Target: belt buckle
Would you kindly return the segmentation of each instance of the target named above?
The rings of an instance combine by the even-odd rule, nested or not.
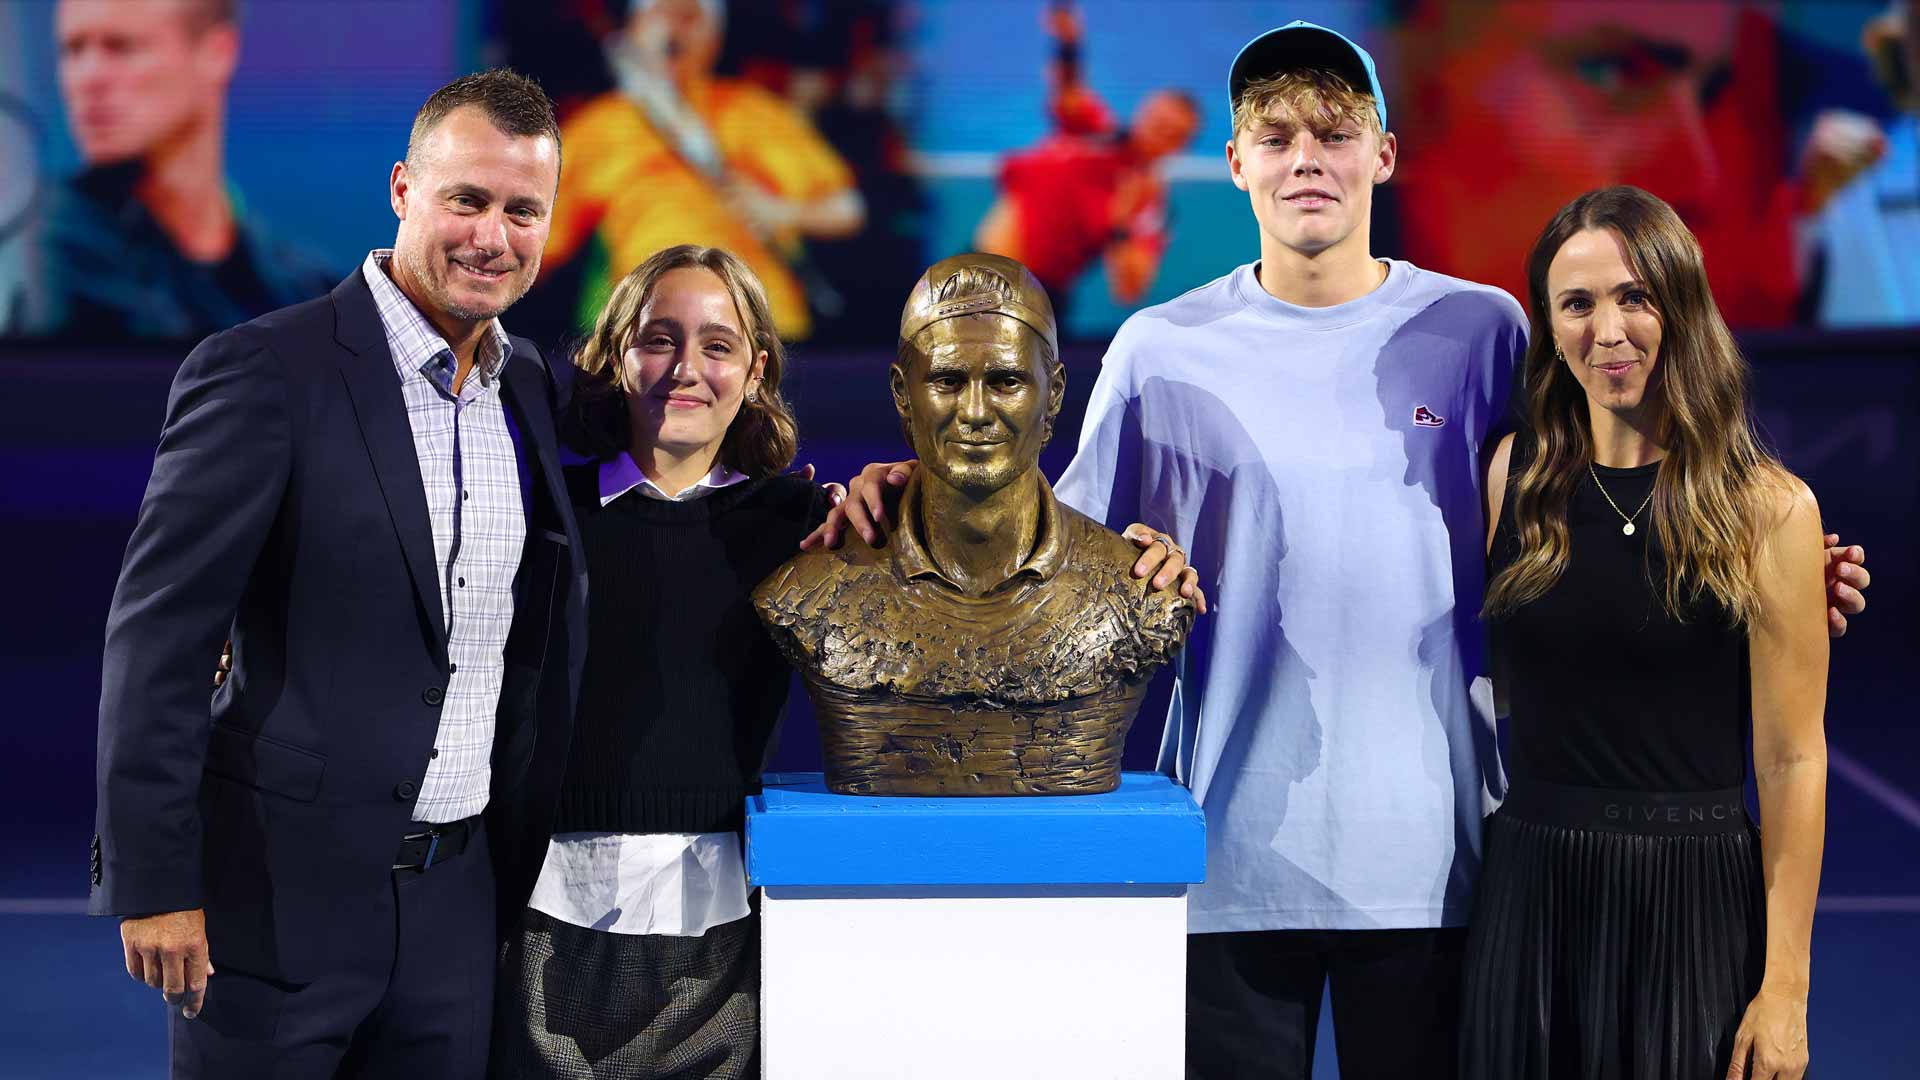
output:
[[[429,839],[429,847],[423,862],[417,866],[413,864],[392,864],[391,869],[413,869],[423,872],[431,867],[441,834],[441,826],[436,825],[423,832],[402,836],[403,843],[424,839]]]

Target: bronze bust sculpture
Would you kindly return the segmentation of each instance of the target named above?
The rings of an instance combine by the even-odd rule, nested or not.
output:
[[[1038,281],[1018,262],[999,256],[969,254],[943,260],[924,273],[906,303],[890,379],[902,426],[922,464],[902,495],[892,542],[878,550],[857,542],[799,555],[762,582],[753,595],[759,615],[805,682],[818,714],[830,790],[843,793],[906,795],[1087,794],[1116,787],[1123,742],[1151,673],[1179,649],[1193,618],[1192,602],[1130,575],[1139,550],[1120,536],[1056,501],[1037,463],[1065,394],[1051,305]]]

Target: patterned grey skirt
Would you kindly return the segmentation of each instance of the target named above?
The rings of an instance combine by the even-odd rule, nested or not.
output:
[[[523,912],[520,932],[503,946],[497,984],[490,1076],[497,1078],[565,1078],[569,1080],[737,1080],[758,1076],[758,914],[713,928],[698,937],[619,934],[578,927],[529,908]]]

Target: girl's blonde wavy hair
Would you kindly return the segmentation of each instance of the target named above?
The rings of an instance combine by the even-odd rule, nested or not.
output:
[[[1670,206],[1639,187],[1618,186],[1585,193],[1550,220],[1528,259],[1530,338],[1523,369],[1524,420],[1537,439],[1536,452],[1520,472],[1510,495],[1521,554],[1488,584],[1484,614],[1504,614],[1546,595],[1565,571],[1571,554],[1567,507],[1592,458],[1593,441],[1585,392],[1555,350],[1547,285],[1547,269],[1563,245],[1577,233],[1598,228],[1621,237],[1634,273],[1650,294],[1661,328],[1658,363],[1647,390],[1648,400],[1658,404],[1667,456],[1660,463],[1652,497],[1652,522],[1665,562],[1664,606],[1675,619],[1703,595],[1720,603],[1736,625],[1748,625],[1757,613],[1756,565],[1764,537],[1778,524],[1783,493],[1794,479],[1756,434],[1749,406],[1750,371],[1710,293],[1699,244]]]

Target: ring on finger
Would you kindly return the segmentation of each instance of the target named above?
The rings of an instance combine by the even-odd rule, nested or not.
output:
[[[1176,544],[1172,537],[1167,534],[1161,532],[1157,532],[1153,534],[1153,541],[1160,543],[1167,549],[1169,553],[1183,553],[1181,548]]]

